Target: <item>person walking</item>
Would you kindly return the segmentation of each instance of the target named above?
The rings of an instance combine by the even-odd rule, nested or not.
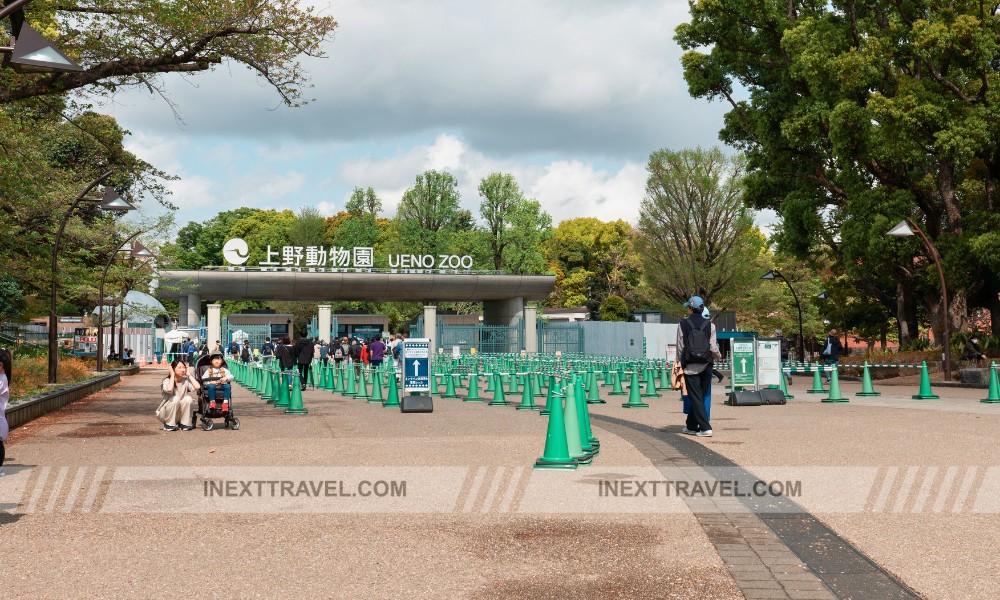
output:
[[[9,434],[9,425],[5,416],[5,412],[9,401],[10,387],[12,380],[12,356],[6,348],[0,348],[0,477],[4,476],[4,471],[3,466],[5,458],[5,449],[4,444]]]
[[[270,363],[274,355],[275,350],[275,346],[269,338],[266,338],[260,349],[261,359],[263,364],[266,368]]]
[[[824,345],[821,355],[824,361],[824,372],[827,383],[831,383],[831,373],[832,369],[827,369],[832,366],[834,367],[839,363],[839,359],[844,351],[843,345],[839,339],[837,329],[831,329],[828,337]]]
[[[706,391],[710,387],[714,361],[721,358],[714,324],[702,315],[705,306],[703,299],[698,296],[692,296],[684,305],[689,311],[688,317],[681,321],[678,327],[676,341],[677,355],[680,360],[687,394],[692,399],[689,412],[682,433],[702,437],[711,437],[713,432],[703,400]]]
[[[349,349],[349,354],[348,354],[350,361],[354,367],[356,376],[360,376],[362,363],[361,358],[361,346],[356,339],[351,339],[351,345]]]
[[[290,338],[285,336],[276,347],[275,352],[275,358],[278,362],[280,370],[284,373],[287,373],[287,384],[290,390],[294,380],[293,374],[289,372],[293,369],[296,363]]]
[[[307,387],[307,383],[315,350],[315,344],[310,338],[306,337],[298,340],[294,347],[293,351],[298,367],[300,379],[301,390],[305,391]]]

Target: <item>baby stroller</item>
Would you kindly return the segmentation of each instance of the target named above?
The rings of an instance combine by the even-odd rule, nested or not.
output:
[[[203,375],[203,367],[211,367],[211,355],[205,355],[198,359],[195,370],[195,376],[201,387],[198,393],[198,404],[194,410],[196,417],[192,420],[197,421],[197,415],[200,415],[201,425],[204,431],[211,431],[214,427],[213,419],[224,418],[226,427],[237,431],[240,427],[240,421],[233,413],[232,399],[228,400],[228,404],[224,402],[224,390],[218,385],[215,391],[216,398],[208,398],[207,384],[212,381],[202,379]],[[222,367],[228,367],[224,357],[222,357]],[[214,407],[211,406],[214,400]]]

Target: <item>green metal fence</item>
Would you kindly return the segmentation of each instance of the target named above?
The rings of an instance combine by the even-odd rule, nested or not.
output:
[[[559,351],[565,355],[572,354],[583,354],[585,345],[585,335],[583,326],[578,323],[539,323],[538,328],[538,353],[549,354]]]

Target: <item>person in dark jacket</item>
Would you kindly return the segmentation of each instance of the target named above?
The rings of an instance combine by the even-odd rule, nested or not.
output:
[[[977,361],[984,360],[987,358],[979,346],[979,340],[977,336],[973,336],[966,342],[962,356],[962,360],[966,360]]]
[[[843,346],[840,340],[836,329],[831,329],[821,354],[824,360],[824,367],[836,366],[839,362],[839,358],[844,352]],[[831,373],[832,369],[828,370],[825,369],[825,377],[828,384],[831,380]]]
[[[307,385],[308,377],[310,372],[315,350],[315,344],[309,337],[301,338],[295,345],[293,351],[299,370],[301,390],[305,392]]]
[[[356,339],[352,339],[348,355],[354,367],[356,375],[360,375],[361,365],[362,367],[361,354],[361,346]]]
[[[280,368],[283,373],[291,370],[295,367],[295,358],[290,338],[286,336],[280,342],[275,349],[275,358],[278,362]],[[290,389],[293,382],[293,374],[288,374],[287,382]]]

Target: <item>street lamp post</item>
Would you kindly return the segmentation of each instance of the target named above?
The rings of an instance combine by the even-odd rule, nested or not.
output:
[[[14,45],[0,47],[0,52],[10,54],[9,65],[18,73],[51,73],[84,71],[82,67],[63,54],[57,47],[32,28],[24,23],[23,7],[33,0],[12,0],[0,9],[0,20],[9,17],[11,22],[11,32],[15,41]]]
[[[51,264],[50,303],[48,341],[48,381],[51,385],[57,382],[58,357],[58,321],[56,313],[58,278],[58,270],[57,257],[66,224],[80,202],[86,201],[95,202],[101,202],[101,209],[116,212],[125,212],[134,208],[127,202],[123,200],[111,188],[106,188],[103,199],[94,199],[86,197],[89,192],[111,175],[112,171],[107,171],[91,183],[74,201],[60,222],[52,249]]]
[[[97,372],[103,371],[103,358],[104,354],[103,331],[103,311],[105,298],[104,293],[105,282],[108,271],[114,259],[124,246],[137,237],[149,230],[143,230],[135,233],[124,240],[110,256],[103,271],[99,290],[98,323]],[[137,242],[131,246],[131,257],[150,257],[154,255],[151,252]],[[121,310],[124,311],[124,303]],[[114,321],[114,315],[111,320]]]
[[[923,241],[937,269],[942,295],[944,372],[946,380],[950,381],[952,376],[950,338],[950,328],[947,289],[939,254],[936,248],[925,234],[911,218],[905,218],[888,231],[887,235],[895,237],[908,237],[917,234]]]
[[[804,362],[804,341],[802,313],[800,303],[794,289],[788,280],[776,269],[773,269],[761,276],[761,279],[768,280],[773,280],[778,278],[785,282],[792,294],[797,309],[799,334],[798,339],[798,357],[800,362]]]

